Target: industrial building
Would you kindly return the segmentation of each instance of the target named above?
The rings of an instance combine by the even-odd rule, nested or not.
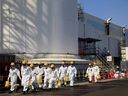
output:
[[[0,59],[1,63],[8,61],[13,61],[23,59],[21,58],[26,58],[34,60],[41,60],[53,62],[57,62],[62,60],[83,62],[84,63],[88,63],[88,60],[94,60],[101,64],[101,66],[110,67],[110,66],[119,65],[121,58],[122,54],[121,47],[127,40],[124,39],[125,37],[122,30],[122,27],[117,25],[110,22],[109,25],[109,33],[106,25],[106,21],[99,18],[91,15],[82,10],[81,6],[78,4],[77,0],[0,0],[0,55]],[[110,56],[112,60],[107,60],[105,57]],[[3,71],[5,70],[1,67]]]

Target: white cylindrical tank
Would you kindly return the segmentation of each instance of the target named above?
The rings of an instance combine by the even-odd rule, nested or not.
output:
[[[51,37],[52,35],[52,39],[51,43],[52,41],[51,50],[49,51],[56,53],[70,53],[77,54],[78,52],[78,33],[77,35],[78,30],[78,26],[77,11],[77,0],[52,0],[52,32]]]
[[[6,0],[6,2],[3,2],[3,29],[4,41],[6,41],[7,42],[3,42],[3,49],[8,50],[15,51],[13,52],[39,53],[44,53],[42,52],[49,53],[55,53],[59,54],[62,53],[66,53],[77,54],[78,52],[78,34],[77,36],[78,29],[77,10],[77,0]]]

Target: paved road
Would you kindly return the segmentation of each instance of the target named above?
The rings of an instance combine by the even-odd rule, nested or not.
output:
[[[25,96],[128,96],[128,79],[124,79],[120,80],[108,80],[102,81],[98,83],[92,83],[90,84],[86,82],[81,83],[77,83],[74,87],[66,87],[58,89],[47,90],[43,90],[39,91],[36,93],[29,93]],[[17,93],[13,93],[11,94],[5,93],[0,93],[0,96],[23,96],[21,92]]]

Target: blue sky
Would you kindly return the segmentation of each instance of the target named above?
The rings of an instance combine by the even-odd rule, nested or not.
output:
[[[85,11],[86,12],[95,16],[106,20],[107,18],[111,17],[112,19],[112,21],[111,22],[121,26],[123,26],[127,25],[127,29],[128,27],[128,0],[79,0],[83,7]]]

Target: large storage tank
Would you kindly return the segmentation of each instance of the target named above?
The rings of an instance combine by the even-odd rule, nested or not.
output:
[[[51,50],[52,52],[61,53],[70,53],[77,54],[78,50],[78,34],[77,36],[78,28],[77,30],[78,25],[77,20],[78,22],[77,17],[77,0],[52,0],[52,21],[53,25],[52,26],[52,45],[53,43]]]
[[[66,53],[77,54],[78,52],[78,37],[77,33],[78,29],[77,12],[77,0],[3,0],[2,5],[3,11],[2,21],[3,29],[2,31],[3,35],[2,44],[3,42],[2,48],[2,52],[16,52],[43,53],[43,52],[48,53]]]

